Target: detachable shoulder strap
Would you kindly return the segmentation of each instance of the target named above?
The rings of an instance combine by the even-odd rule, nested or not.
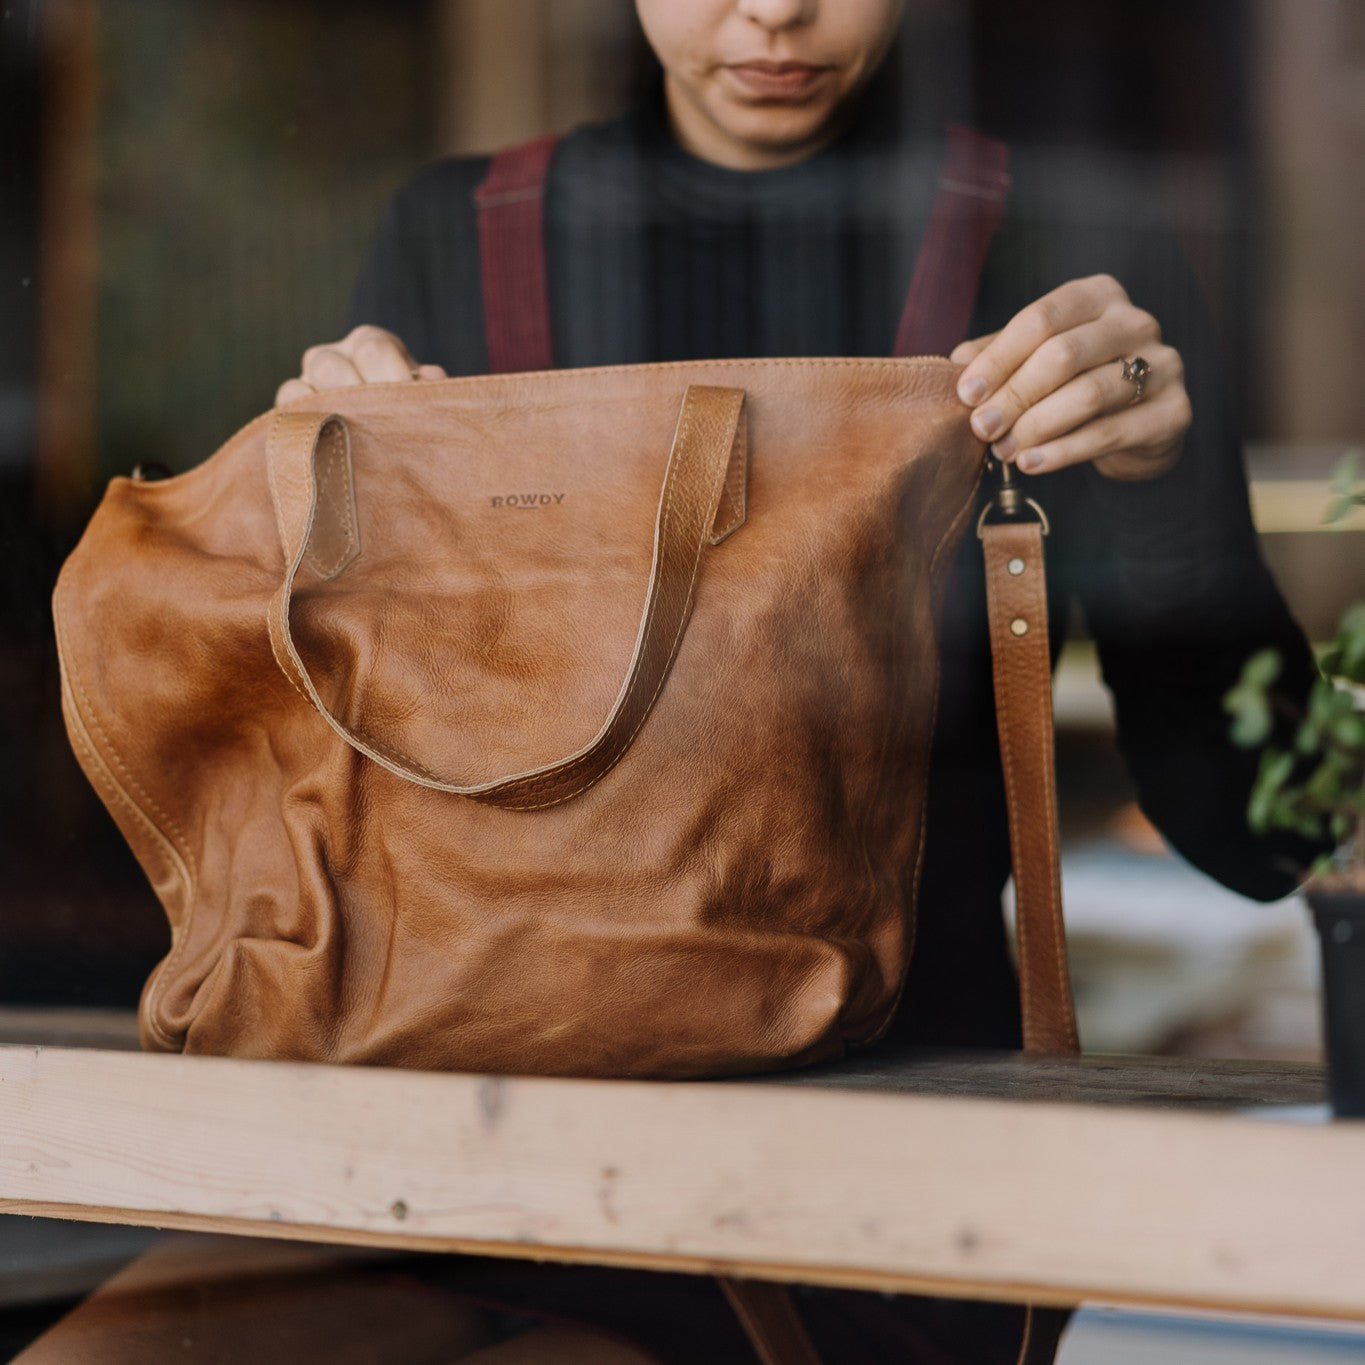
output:
[[[987,509],[979,528],[983,548],[998,735],[1006,794],[1016,905],[1016,934],[1024,1048],[1029,1051],[1078,1052],[1079,1044],[1069,980],[1062,907],[1055,777],[1051,663],[1043,546],[1046,524],[1040,509],[1024,500],[1006,468],[1004,485],[993,509]]]
[[[958,124],[949,127],[946,151],[933,207],[922,241],[897,332],[893,353],[898,356],[946,354],[966,337],[989,247],[1000,225],[1010,185],[1008,173],[1009,150],[1006,144]]]
[[[1051,664],[1043,544],[1048,527],[1042,508],[1023,496],[1008,466],[1001,466],[1001,487],[977,524],[983,548],[998,735],[1005,786],[1016,905],[1016,938],[1024,1048],[1030,1051],[1072,1053],[1080,1051],[1069,979],[1061,893],[1055,774]],[[1026,1312],[1016,1365],[1052,1365],[1071,1311],[1029,1305]]]
[[[559,138],[551,134],[494,155],[487,176],[475,190],[488,370],[492,373],[551,369],[554,363],[544,223],[545,188],[550,163]]]

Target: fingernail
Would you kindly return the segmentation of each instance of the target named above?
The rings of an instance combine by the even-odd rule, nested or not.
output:
[[[980,410],[973,416],[972,423],[977,434],[984,440],[992,440],[1000,430],[1002,426],[1002,417],[999,411],[991,406]]]
[[[1020,453],[1015,462],[1017,467],[1024,472],[1029,473],[1037,472],[1043,467],[1044,457],[1041,452],[1034,450],[1027,450]]]
[[[1012,431],[993,443],[993,449],[996,455],[1003,459],[1008,459],[1015,455],[1017,447],[1017,440]]]
[[[974,406],[986,396],[988,389],[986,381],[978,376],[964,378],[959,382],[958,392],[960,399],[969,406]]]

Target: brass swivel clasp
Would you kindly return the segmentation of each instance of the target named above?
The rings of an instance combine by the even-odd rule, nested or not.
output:
[[[988,470],[998,474],[999,482],[994,495],[983,508],[977,523],[977,534],[980,539],[987,522],[997,520],[1037,520],[1044,536],[1050,534],[1050,524],[1044,510],[1036,500],[1025,495],[1012,466],[991,456],[987,463]]]

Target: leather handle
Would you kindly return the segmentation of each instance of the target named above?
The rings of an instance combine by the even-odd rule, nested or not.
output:
[[[1016,929],[1024,1046],[1027,1051],[1078,1052],[1079,1044],[1068,974],[1062,907],[1058,844],[1050,652],[1042,527],[1037,521],[1001,521],[981,526],[985,564],[989,626],[1001,757],[1006,789],[1010,841],[1016,896]]]
[[[269,634],[278,666],[346,743],[391,773],[420,785],[511,809],[535,810],[567,800],[591,786],[623,756],[650,712],[678,650],[690,614],[704,551],[737,530],[744,520],[747,453],[743,390],[692,384],[684,395],[660,495],[648,591],[631,661],[616,701],[596,736],[577,752],[537,768],[477,784],[466,784],[443,775],[342,723],[325,705],[296,648],[289,623],[295,578],[305,559],[326,578],[340,574],[359,552],[348,431],[340,416],[288,411],[276,415],[267,440],[267,469],[286,566],[284,578],[269,604]]]
[[[785,1286],[766,1282],[717,1277],[717,1282],[737,1317],[761,1365],[821,1365],[821,1360],[789,1291]]]

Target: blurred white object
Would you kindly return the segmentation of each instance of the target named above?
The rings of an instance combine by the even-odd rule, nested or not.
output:
[[[1103,1052],[1177,1051],[1280,1058],[1313,1058],[1320,1051],[1317,948],[1308,912],[1299,897],[1267,905],[1248,901],[1216,884],[1174,857],[1138,853],[1108,839],[1069,847],[1063,855],[1064,896],[1073,981],[1083,1048]]]

